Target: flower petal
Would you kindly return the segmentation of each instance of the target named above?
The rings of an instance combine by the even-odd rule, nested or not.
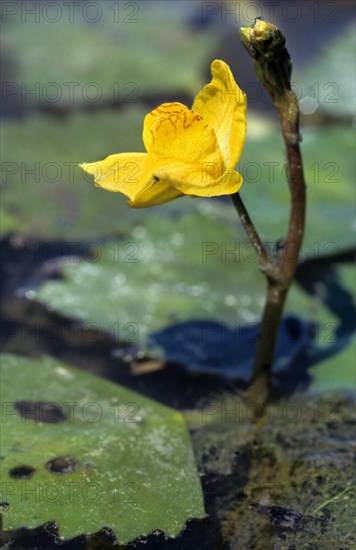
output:
[[[186,178],[188,182],[197,179],[201,182],[205,167],[209,165],[208,179],[218,179],[225,171],[225,166],[214,131],[202,120],[201,116],[189,110],[158,119],[151,127],[153,141],[149,157],[156,159],[156,167],[164,167],[166,171],[174,173],[179,169],[182,177]]]
[[[95,184],[109,191],[116,192],[121,192],[132,200],[154,181],[151,168],[151,163],[149,162],[147,153],[122,153],[111,155],[101,161],[90,163],[84,163],[79,165],[84,171],[94,176]]]
[[[212,80],[202,90],[196,97],[192,107],[192,110],[200,114],[205,122],[213,128],[217,137],[220,148],[226,164],[227,169],[232,169],[235,165],[240,157],[246,138],[246,113],[247,103],[246,96],[237,85],[228,65],[220,60],[214,60],[211,65]]]
[[[169,185],[173,186],[184,194],[189,195],[205,197],[227,195],[232,194],[238,191],[242,184],[243,180],[242,176],[237,172],[233,170],[226,171],[225,173],[215,180],[209,179],[206,175],[202,175],[201,179],[194,182],[188,180],[184,178],[180,180],[180,174],[178,170],[175,175],[171,170],[169,173],[165,171],[163,167],[154,173],[159,176]]]
[[[151,130],[152,125],[159,119],[169,116],[173,114],[176,115],[189,110],[186,106],[178,102],[173,102],[169,103],[165,103],[160,105],[148,114],[146,116],[144,120],[143,133],[142,138],[147,152],[150,152],[152,146],[153,140],[153,136]]]
[[[135,199],[128,202],[128,206],[135,208],[141,208],[153,206],[165,203],[171,201],[184,195],[181,191],[172,186],[169,183],[162,181],[155,182],[141,192]]]
[[[149,158],[146,153],[124,153],[120,154],[111,155],[102,161],[91,163],[85,163],[79,165],[84,171],[94,176],[95,184],[107,190],[115,192],[120,192],[130,198],[129,206],[138,208],[151,206],[173,200],[183,195],[183,193],[170,185],[161,181],[157,181],[153,174],[153,172],[156,166],[154,160]]]

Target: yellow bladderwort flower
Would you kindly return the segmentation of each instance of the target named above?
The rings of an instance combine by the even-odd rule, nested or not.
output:
[[[94,176],[96,185],[113,192],[120,192],[129,197],[129,206],[138,208],[161,204],[185,195],[208,197],[235,193],[242,185],[242,176],[233,169],[240,157],[246,139],[246,97],[236,83],[228,65],[220,60],[214,60],[211,65],[212,79],[196,97],[191,109],[180,103],[163,103],[145,117],[143,131],[143,140],[147,153],[122,153],[111,155],[102,161],[80,164],[83,170]]]

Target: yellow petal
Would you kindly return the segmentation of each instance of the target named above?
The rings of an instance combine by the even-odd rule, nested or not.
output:
[[[168,174],[162,167],[154,173],[162,177],[167,184],[173,186],[184,194],[205,197],[217,196],[233,194],[238,191],[242,184],[243,180],[242,176],[237,172],[233,170],[229,170],[217,179],[213,180],[207,175],[202,174],[201,179],[194,182],[184,179],[179,179],[179,171],[175,175],[171,170]]]
[[[236,83],[230,69],[227,64],[220,60],[214,60],[211,65],[212,80],[202,90],[196,97],[191,109],[202,116],[204,121],[214,129],[227,169],[232,169],[240,158],[246,137],[246,113],[247,103],[246,96],[240,89]]]
[[[182,196],[183,193],[170,185],[161,181],[157,181],[153,174],[156,165],[153,158],[150,159],[146,153],[123,153],[109,156],[102,161],[91,163],[85,163],[79,165],[84,171],[94,176],[94,180],[97,185],[110,191],[122,193],[130,198],[129,206],[138,208],[151,206],[169,201]]]
[[[123,153],[111,155],[101,161],[90,163],[84,163],[79,165],[84,171],[94,176],[95,184],[109,191],[116,192],[121,192],[132,200],[146,188],[153,180],[151,165],[148,161],[148,157],[147,153]]]
[[[141,208],[153,206],[165,203],[171,201],[184,195],[185,194],[174,187],[167,183],[162,181],[155,182],[149,186],[149,187],[142,191],[143,192],[134,198],[136,199],[131,201],[127,204],[134,208]]]
[[[215,167],[215,175],[209,179],[215,179],[225,172],[225,167],[215,134],[212,128],[203,121],[201,116],[188,109],[177,114],[172,114],[168,117],[159,118],[151,126],[152,143],[149,157],[156,159],[155,164],[160,167],[171,168],[174,173],[179,167],[183,170],[188,181],[197,177],[201,180],[201,175],[207,163]]]
[[[165,103],[160,105],[148,114],[146,116],[144,120],[143,131],[142,138],[147,152],[150,152],[153,140],[153,136],[151,130],[152,125],[159,119],[172,115],[176,115],[189,110],[186,106],[178,102],[174,102],[170,103]]]

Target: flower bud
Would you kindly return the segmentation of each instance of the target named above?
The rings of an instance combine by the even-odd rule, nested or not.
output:
[[[242,43],[256,60],[260,56],[268,57],[267,58],[278,55],[282,52],[285,47],[285,38],[282,32],[272,24],[264,21],[261,19],[256,19],[253,27],[248,27],[240,29]]]
[[[240,29],[240,36],[243,44],[255,62],[255,66],[258,78],[266,88],[275,103],[278,102],[285,92],[291,90],[290,78],[291,78],[292,65],[289,54],[285,46],[285,36],[277,27],[270,23],[257,18],[251,27],[245,27]]]

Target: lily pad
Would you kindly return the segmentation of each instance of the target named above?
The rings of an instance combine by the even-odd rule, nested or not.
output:
[[[318,290],[310,301],[317,309],[318,293],[324,306],[317,311],[314,320],[307,311],[300,311],[299,316],[286,315],[282,320],[276,347],[273,371],[275,384],[286,394],[309,384],[313,377],[312,389],[347,389],[354,387],[355,373],[354,335],[355,331],[355,306],[353,302],[354,278],[354,268],[349,266],[340,266],[336,271],[333,265],[324,266],[322,276],[313,280]],[[172,325],[159,332],[150,335],[150,341],[164,350],[165,359],[179,364],[187,371],[195,374],[201,373],[247,382],[251,374],[259,323],[242,325],[234,327],[212,321],[200,321],[190,320]],[[295,310],[298,293],[294,290],[288,305]],[[304,276],[307,276],[308,264],[303,264],[305,271]],[[312,284],[310,276],[308,284]]]
[[[108,243],[97,247],[98,254],[94,261],[81,262],[75,266],[69,264],[64,269],[65,279],[46,283],[28,294],[28,298],[40,301],[51,309],[62,312],[69,317],[96,323],[99,329],[109,331],[118,339],[133,343],[144,342],[147,333],[164,327],[175,321],[196,318],[201,319],[215,317],[226,323],[245,323],[256,319],[263,305],[264,281],[256,266],[256,256],[250,246],[241,241],[237,225],[219,219],[212,213],[205,210],[206,203],[201,202],[203,211],[183,214],[172,217],[153,215],[147,217],[142,225],[133,229],[127,240]]]
[[[3,143],[2,170],[3,198],[1,208],[1,233],[20,232],[34,237],[50,239],[60,236],[69,239],[98,237],[123,231],[129,222],[145,214],[125,208],[126,200],[94,188],[77,167],[77,163],[101,159],[114,152],[143,150],[141,135],[144,115],[161,101],[177,101],[177,95],[194,96],[205,82],[205,72],[211,61],[221,30],[211,29],[198,31],[186,23],[198,5],[182,7],[180,2],[136,2],[67,4],[62,3],[28,6],[17,2],[5,7],[3,22],[4,66],[3,112],[11,117],[4,122],[7,138]],[[101,113],[96,111],[118,101],[125,107],[121,111]],[[38,115],[38,111],[45,103],[59,118]],[[142,106],[142,98],[152,98],[154,105]],[[72,114],[66,119],[67,109]],[[80,113],[84,106],[86,113]],[[44,55],[43,44],[47,47]]]
[[[169,538],[178,535],[189,518],[202,518],[204,514],[201,489],[186,424],[181,414],[110,382],[67,366],[48,357],[29,359],[13,355],[3,355],[1,360],[2,420],[2,473],[1,496],[4,528],[35,527],[50,521],[56,521],[59,525],[61,537],[68,538],[81,534],[95,532],[106,526],[111,528],[122,543],[161,529]]]
[[[327,113],[333,117],[342,116],[353,117],[355,108],[354,100],[356,91],[356,76],[354,60],[354,50],[352,46],[355,42],[355,35],[354,20],[340,32],[336,33],[332,39],[327,39],[319,52],[312,55],[309,64],[300,71],[297,66],[293,76],[295,92],[300,100],[302,109],[307,104],[311,105],[312,109]]]
[[[128,240],[97,245],[96,259],[75,264],[69,262],[63,269],[64,279],[48,281],[26,293],[28,299],[38,301],[50,309],[102,331],[127,344],[145,345],[148,337],[164,354],[166,359],[181,362],[191,371],[208,372],[226,377],[246,380],[249,376],[257,324],[262,312],[265,296],[265,282],[259,270],[252,246],[245,241],[238,224],[223,220],[219,206],[207,201],[199,201],[200,211],[168,218],[146,218],[144,225],[133,230]],[[278,367],[283,372],[291,362],[303,365],[303,372],[312,365],[340,353],[349,343],[353,329],[354,308],[352,300],[354,270],[352,266],[339,266],[335,272],[329,269],[329,279],[315,281],[315,289],[309,295],[296,284],[292,286],[288,296],[285,313],[293,316],[294,320],[285,319],[287,340],[282,344]],[[175,351],[176,338],[184,340]],[[169,336],[167,345],[161,341],[165,334]]]
[[[185,23],[192,10],[187,6],[182,7],[180,2],[170,2],[169,7],[158,1],[113,2],[100,2],[69,5],[65,2],[42,6],[38,4],[34,5],[34,15],[26,14],[27,6],[19,4],[17,9],[7,10],[3,22],[3,40],[8,58],[14,58],[16,70],[13,75],[11,92],[18,91],[19,101],[30,103],[49,102],[53,104],[80,102],[92,104],[104,99],[118,100],[125,102],[137,101],[138,97],[151,91],[176,90],[192,93],[202,85],[203,71],[209,63],[221,33],[218,28],[209,28],[208,32],[198,31]],[[35,94],[25,93],[35,88]],[[42,49],[46,43],[46,52]]]
[[[348,346],[341,350],[337,356],[327,359],[318,365],[316,365],[311,371],[314,380],[311,385],[311,390],[322,392],[330,390],[344,390],[346,389],[355,394],[355,389],[356,375],[355,370],[356,366],[355,362],[356,352],[356,338],[353,337]]]
[[[355,318],[356,307],[354,302],[355,290],[355,266],[340,266],[333,272],[324,268],[325,275],[323,281],[318,283],[318,291],[329,309],[339,321],[327,321],[319,332],[318,341],[321,353],[325,353],[325,360],[313,367],[310,372],[314,379],[312,383],[312,390],[321,391],[346,389],[354,392],[355,386],[355,331],[356,327]],[[328,356],[326,352],[329,346],[339,352],[333,356]]]
[[[71,261],[63,270],[65,280],[50,281],[26,294],[28,298],[40,301],[48,307],[76,319],[97,324],[98,329],[107,331],[120,340],[133,343],[144,342],[147,334],[163,328],[172,323],[192,319],[215,319],[234,329],[259,320],[265,299],[265,281],[258,268],[255,253],[252,246],[246,242],[238,222],[232,223],[221,218],[221,212],[217,213],[209,201],[200,201],[201,211],[169,217],[146,217],[144,225],[134,228],[127,240],[108,243],[102,246],[97,245],[95,257],[92,261],[83,261],[74,265]],[[287,310],[315,320],[316,303],[294,286],[288,298]],[[320,306],[324,318],[328,313]]]
[[[48,240],[61,237],[76,243],[78,239],[89,239],[125,232],[129,225],[146,215],[149,211],[135,210],[127,207],[125,198],[119,194],[112,195],[93,185],[91,178],[86,176],[77,166],[78,162],[97,160],[113,152],[126,151],[144,151],[141,136],[143,119],[148,110],[137,104],[114,114],[106,113],[77,114],[64,122],[41,115],[32,116],[20,121],[5,121],[7,138],[3,145],[2,158],[2,172],[1,231],[4,235],[13,231]],[[172,205],[163,206],[163,211],[172,211]]]
[[[354,130],[351,125],[337,125],[326,132],[310,128],[302,128],[303,140],[301,144],[307,188],[307,214],[305,235],[301,258],[312,257],[316,258],[354,244],[355,237],[354,200]],[[252,218],[264,240],[271,246],[279,239],[286,235],[290,204],[290,194],[285,174],[285,165],[284,146],[278,130],[267,126],[263,132],[264,126],[254,116],[250,116],[246,146],[238,166],[244,178],[241,194]],[[235,215],[227,203],[227,214],[230,219]]]

